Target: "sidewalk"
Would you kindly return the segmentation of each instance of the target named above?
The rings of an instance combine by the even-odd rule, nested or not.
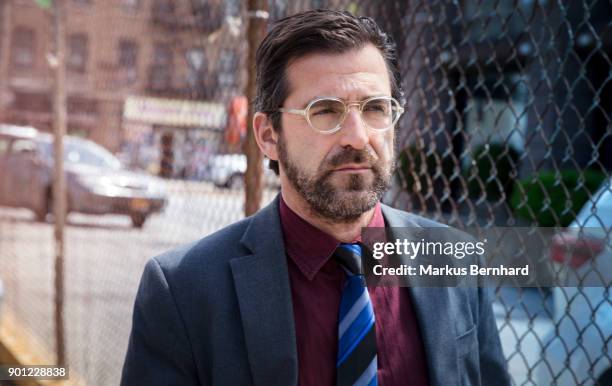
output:
[[[19,324],[17,320],[13,318],[11,314],[4,310],[2,315],[0,315],[0,364],[19,365],[50,365],[56,363],[54,355],[46,350],[41,349],[42,345],[37,342],[37,338]],[[19,380],[18,382],[8,381],[0,381],[0,386],[11,386],[15,385],[26,386],[86,386],[85,381],[72,369],[70,369],[69,376],[69,380],[47,380],[43,381],[31,380]]]

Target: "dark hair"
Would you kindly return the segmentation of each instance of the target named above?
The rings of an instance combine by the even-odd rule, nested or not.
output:
[[[401,80],[395,44],[390,36],[383,32],[371,17],[357,17],[346,11],[313,10],[300,13],[281,19],[274,24],[258,48],[256,56],[256,95],[254,103],[255,110],[267,113],[271,120],[274,129],[278,132],[282,130],[280,115],[276,110],[282,106],[288,94],[288,83],[286,75],[286,69],[290,61],[314,52],[327,53],[342,53],[355,49],[361,48],[370,43],[379,49],[387,65],[391,82],[392,96],[403,105],[405,101],[401,86]],[[270,160],[269,166],[278,175],[278,162]]]

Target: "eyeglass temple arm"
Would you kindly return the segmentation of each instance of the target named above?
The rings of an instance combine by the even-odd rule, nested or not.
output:
[[[306,111],[305,109],[299,110],[301,109],[293,109],[279,108],[278,111],[280,112],[294,114],[305,116],[306,116]]]

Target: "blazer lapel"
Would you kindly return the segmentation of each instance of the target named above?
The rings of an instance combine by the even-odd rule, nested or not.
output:
[[[230,263],[236,289],[252,376],[255,385],[297,385],[298,370],[295,328],[287,263],[278,209],[278,197],[274,202],[254,216],[241,241],[244,246],[251,250],[252,254],[233,259]]]
[[[450,299],[449,288],[442,287],[438,288],[410,287],[409,291],[412,304],[419,324],[428,365],[429,380],[432,386],[450,386],[459,385],[455,331],[455,325],[450,315],[454,314],[453,309],[457,307],[457,302]],[[421,227],[418,223],[401,215],[399,211],[383,205],[382,208],[387,228],[416,227]],[[402,235],[395,234],[391,228],[389,234],[391,242]]]

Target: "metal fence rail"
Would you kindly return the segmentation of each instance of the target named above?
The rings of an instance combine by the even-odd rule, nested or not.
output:
[[[84,187],[136,189],[142,175],[121,171],[124,180],[112,182],[75,175],[66,192],[72,209],[67,221],[66,234],[64,323],[67,360],[72,369],[92,385],[117,384],[127,345],[133,302],[140,275],[147,259],[173,247],[197,239],[243,217],[246,126],[248,68],[248,22],[255,17],[268,23],[299,11],[316,8],[342,9],[373,18],[396,40],[406,97],[405,113],[397,127],[397,174],[384,202],[459,227],[523,226],[566,227],[583,216],[577,227],[598,227],[606,231],[604,258],[612,258],[610,235],[612,213],[602,202],[609,193],[612,164],[612,4],[605,0],[581,1],[529,0],[299,1],[271,0],[256,13],[241,1],[65,0],[66,12],[68,135],[90,139],[118,155],[126,167],[157,176],[153,182],[168,198],[163,212],[149,215],[143,225],[134,220],[135,205],[150,205],[133,199],[110,216],[76,213],[77,192],[71,183],[83,182]],[[576,385],[609,384],[612,361],[610,282],[599,288],[498,288],[494,308],[511,375],[516,385]],[[35,218],[36,204],[50,204],[49,180],[34,178],[0,169],[0,176],[17,189],[20,175],[26,189],[10,191],[0,182],[0,194],[31,195],[34,203],[0,207],[0,276],[6,291],[0,312],[9,315],[39,340],[40,349],[55,353],[53,314],[53,252],[52,215]],[[52,132],[51,95],[47,83],[50,21],[49,12],[32,1],[9,0],[0,3],[0,96],[0,124],[31,125],[43,132]],[[262,205],[271,200],[278,190],[274,177],[265,172]],[[103,198],[85,200],[92,211],[111,212]],[[0,135],[0,161],[12,154]],[[84,162],[77,153],[67,153],[66,164]],[[551,260],[545,250],[539,260]]]

